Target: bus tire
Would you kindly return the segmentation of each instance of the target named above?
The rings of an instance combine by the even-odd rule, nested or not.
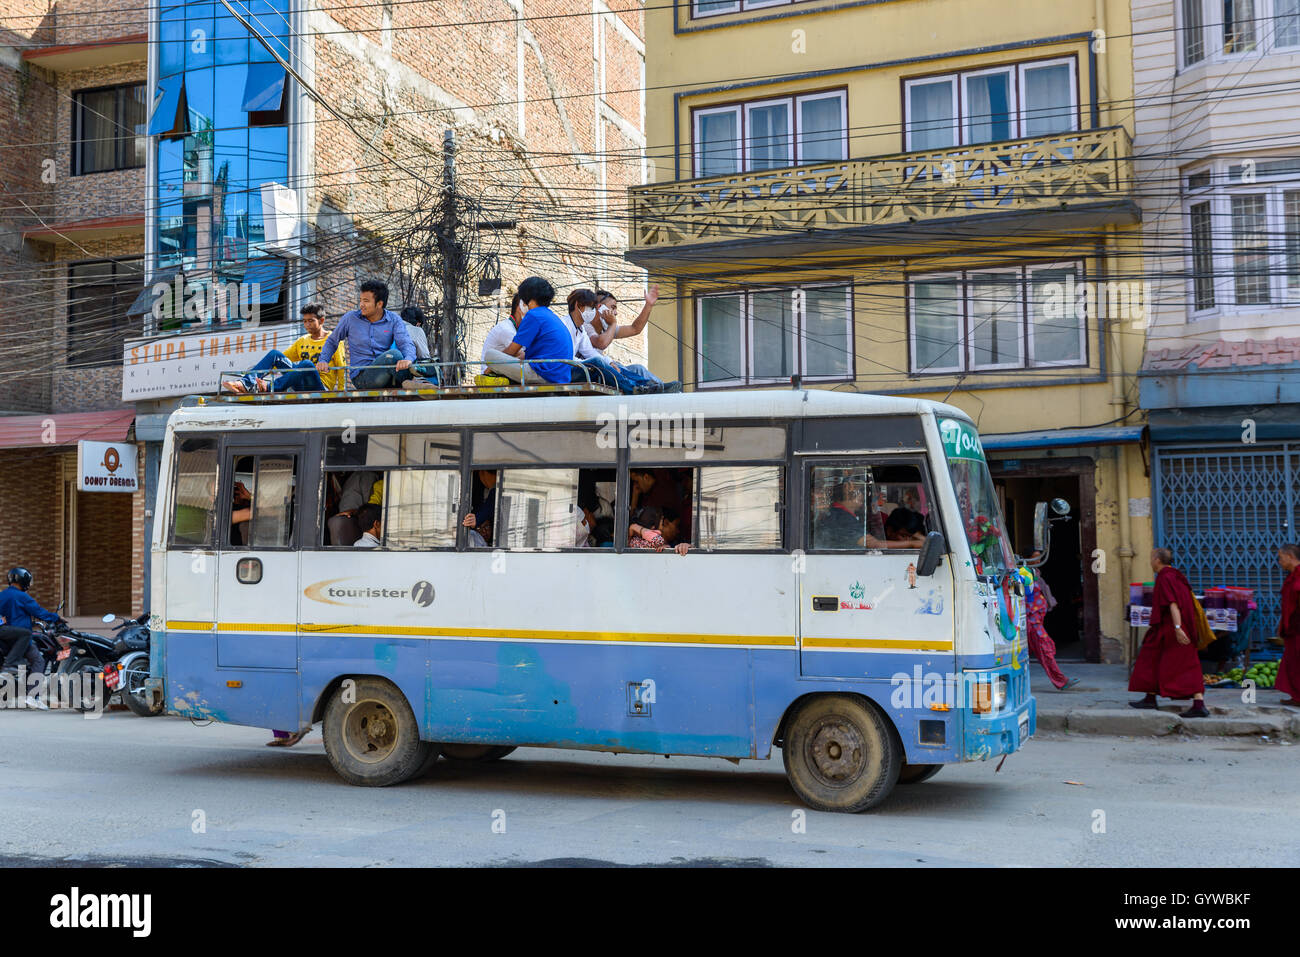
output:
[[[888,721],[871,702],[856,696],[844,695],[820,695],[806,702],[793,717],[784,736],[783,759],[789,783],[799,798],[814,810],[856,813],[878,805],[891,793],[898,780],[904,759],[897,737]]]
[[[368,677],[356,678],[354,687],[337,689],[326,707],[323,720],[323,739],[328,759],[335,770],[347,783],[360,786],[382,787],[400,783],[418,775],[424,768],[435,745],[421,740],[415,716],[403,694],[388,681]]]
[[[943,765],[939,764],[905,764],[899,775],[898,784],[903,785],[920,783],[929,779],[939,772]]]
[[[452,763],[484,763],[501,759],[514,751],[515,746],[501,746],[448,743],[440,745],[442,756]]]

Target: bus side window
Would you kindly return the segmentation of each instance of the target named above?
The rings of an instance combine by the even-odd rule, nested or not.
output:
[[[253,500],[250,546],[265,548],[284,548],[290,545],[293,528],[297,456],[286,455],[263,455],[258,457],[255,478],[255,494]]]
[[[713,466],[696,469],[698,489],[698,514],[695,531],[696,543],[704,551],[746,550],[773,551],[783,548],[782,521],[785,500],[784,487],[784,468],[777,466]]]
[[[860,463],[815,466],[810,469],[809,497],[810,547],[816,551],[845,551],[911,549],[919,548],[932,526],[923,477],[918,467],[911,464]]]
[[[184,439],[177,437],[176,469],[170,542],[172,546],[191,547],[211,546],[216,520],[216,493],[218,481],[217,454],[217,441],[210,438],[196,438]]]
[[[293,528],[297,456],[290,454],[235,455],[232,460],[231,512],[227,543],[232,547],[283,548],[289,546]]]
[[[452,469],[395,469],[388,472],[374,485],[379,491],[384,511],[382,526],[385,546],[391,549],[414,550],[455,547],[460,499],[460,472]]]

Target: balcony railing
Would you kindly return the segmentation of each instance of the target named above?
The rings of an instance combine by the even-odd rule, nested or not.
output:
[[[632,248],[651,249],[712,242],[752,241],[759,238],[848,228],[897,226],[985,214],[1067,209],[1132,198],[1132,153],[1130,136],[1122,126],[993,143],[649,185],[631,189]]]

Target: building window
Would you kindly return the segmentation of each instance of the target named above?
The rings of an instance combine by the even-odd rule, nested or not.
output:
[[[1276,51],[1300,47],[1300,0],[1181,0],[1178,5],[1181,67],[1185,69],[1204,61],[1248,53],[1266,54]]]
[[[1086,308],[1081,263],[1069,263],[976,270],[914,276],[909,279],[910,349],[911,371],[915,374],[978,372],[1086,364]]]
[[[1189,211],[1192,254],[1194,305],[1195,309],[1202,310],[1213,308],[1215,304],[1211,224],[1211,205],[1208,200],[1191,206]]]
[[[1255,0],[1222,0],[1223,14],[1223,49],[1226,54],[1247,52],[1255,49],[1256,43],[1255,20]]]
[[[145,159],[147,105],[145,97],[145,85],[136,83],[73,93],[73,118],[72,175],[78,175],[144,167]]]
[[[1191,246],[1187,263],[1192,311],[1197,314],[1212,310],[1272,306],[1300,301],[1300,157],[1220,162],[1186,176],[1184,209]]]
[[[1202,0],[1182,0],[1182,13],[1181,42],[1184,66],[1190,66],[1204,59],[1205,53]]]
[[[745,171],[773,169],[846,159],[848,155],[847,117],[847,92],[840,90],[698,109],[694,111],[695,175],[699,177],[730,175]]]
[[[981,70],[903,80],[906,117],[904,150],[911,151],[952,148],[956,146],[992,142],[1078,130],[1078,107],[1075,59],[1071,57],[1009,65]]]
[[[759,289],[696,297],[698,359],[697,376],[702,385],[736,385],[787,381],[796,374],[811,380],[845,380],[853,378],[853,305],[851,285],[844,284]]]
[[[157,180],[156,241],[158,268],[237,275],[245,262],[275,250],[263,211],[269,203],[263,187],[289,184],[290,142],[286,122],[291,89],[285,70],[261,43],[252,39],[241,24],[220,7],[198,2],[164,4],[158,11],[158,78],[149,129],[156,137]],[[247,0],[249,19],[283,60],[291,60],[288,48],[289,17],[287,0]],[[211,40],[202,44],[192,42],[196,30]]]
[[[742,10],[748,11],[788,5],[799,2],[799,0],[692,0],[692,17],[696,19],[740,12]]]
[[[139,333],[126,315],[143,283],[143,259],[136,258],[127,260],[107,260],[69,264],[67,282],[67,336],[66,363],[68,367],[90,367],[116,365],[122,363],[124,342],[130,335]]]
[[[1231,205],[1233,260],[1233,271],[1236,302],[1240,305],[1266,304],[1270,301],[1268,267],[1268,244],[1266,207],[1267,196],[1263,194],[1240,194],[1230,197]]]

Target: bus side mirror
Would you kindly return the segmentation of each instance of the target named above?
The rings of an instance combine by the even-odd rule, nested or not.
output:
[[[938,531],[932,531],[927,534],[919,554],[917,562],[917,576],[926,577],[933,575],[947,551],[946,544],[943,534]]]
[[[1049,527],[1046,502],[1039,502],[1035,504],[1033,528],[1033,547],[1035,551],[1046,553],[1048,545]]]
[[[1050,509],[1053,515],[1049,517],[1049,502],[1036,502],[1034,513],[1034,550],[1043,553],[1039,561],[1027,563],[1031,567],[1035,567],[1045,562],[1050,544],[1050,522],[1067,519],[1070,511],[1070,504],[1062,498],[1054,498],[1050,503]]]

